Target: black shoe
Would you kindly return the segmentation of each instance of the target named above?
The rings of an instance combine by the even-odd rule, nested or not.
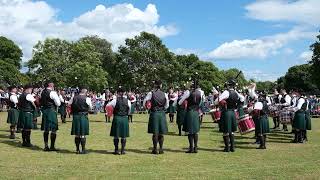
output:
[[[120,155],[119,151],[117,150],[116,150],[112,153],[115,155]]]
[[[164,153],[163,149],[159,149],[159,154],[164,154]]]
[[[50,147],[49,151],[57,151],[59,150],[54,147]]]
[[[188,151],[185,152],[188,153],[193,153],[194,151],[195,150],[191,147],[189,147]]]
[[[126,154],[125,150],[121,150],[121,155],[125,155]]]
[[[196,147],[194,147],[193,153],[198,153],[198,148]]]
[[[50,151],[49,147],[48,146],[44,146],[46,147],[42,150],[46,151]]]
[[[152,154],[158,154],[158,151],[155,149],[153,149],[151,153]]]
[[[80,150],[78,150],[77,149],[76,154],[81,154]]]
[[[34,146],[30,143],[26,143],[25,147],[32,147]]]
[[[9,136],[9,139],[15,139],[15,135],[13,134]]]
[[[87,152],[88,151],[84,150],[79,153],[81,154],[87,154]]]

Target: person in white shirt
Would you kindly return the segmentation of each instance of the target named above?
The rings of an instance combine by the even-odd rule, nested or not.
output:
[[[151,101],[151,105],[150,114],[148,125],[148,132],[149,134],[153,134],[152,138],[153,144],[152,154],[162,154],[164,153],[163,148],[164,139],[164,135],[168,133],[168,128],[166,118],[166,113],[165,115],[166,110],[169,106],[169,104],[168,95],[161,90],[162,86],[162,82],[158,79],[155,83],[155,87],[153,91],[148,93],[143,102],[143,106],[145,106],[147,101]],[[160,147],[158,152],[157,150],[157,146],[158,142]]]
[[[222,110],[221,114],[220,125],[220,129],[219,131],[223,133],[224,144],[225,144],[224,152],[233,152],[235,151],[234,144],[234,132],[237,131],[237,125],[235,113],[235,109],[237,109],[237,104],[240,100],[240,102],[244,102],[244,97],[235,90],[236,83],[235,80],[229,80],[225,85],[226,89],[223,93],[219,95],[219,96],[215,101],[215,105],[220,104]]]
[[[286,110],[284,109],[286,108],[290,106],[291,106],[291,101],[292,99],[290,95],[286,93],[286,91],[287,90],[283,89],[281,91],[282,96],[280,102],[282,111]],[[287,124],[283,124],[283,129],[284,131],[288,131]]]
[[[9,105],[8,103],[9,108],[8,112],[7,123],[10,124],[10,139],[15,139],[15,132],[16,126],[18,122],[19,115],[19,111],[17,106],[18,102],[18,98],[16,94],[17,92],[17,88],[14,86],[12,86],[8,88],[9,92]]]
[[[295,128],[295,132],[294,130],[295,135],[294,140],[291,142],[296,143],[304,143],[304,142],[306,139],[306,131],[310,129],[311,131],[311,122],[310,117],[309,117],[307,112],[308,110],[309,102],[306,97],[303,94],[298,98],[296,106],[294,109],[295,113],[292,126]]]
[[[33,127],[33,114],[36,107],[35,103],[35,99],[31,93],[33,88],[31,85],[26,85],[24,89],[24,91],[20,96],[18,100],[19,102],[18,107],[20,111],[19,117],[19,121],[18,125],[21,130],[22,128],[22,137],[23,143],[22,141],[22,146],[28,147],[32,147],[31,140],[31,130]]]
[[[135,110],[136,106],[136,102],[137,100],[135,94],[133,92],[129,92],[128,95],[129,100],[131,104],[131,107],[130,112],[128,116],[129,118],[129,120],[132,124],[133,120],[133,113],[134,115],[136,108]]]
[[[114,138],[113,140],[115,149],[113,154],[118,155],[120,154],[119,151],[118,144],[119,146],[119,138],[121,138],[121,154],[125,154],[126,138],[129,137],[129,126],[128,115],[130,114],[131,110],[131,102],[124,95],[124,89],[120,86],[117,91],[118,94],[117,97],[107,104],[107,106],[111,106],[114,108],[113,112],[114,116],[110,133],[110,136],[113,136]]]
[[[42,119],[41,130],[44,131],[43,138],[44,136],[44,145],[45,143],[44,151],[56,151],[55,144],[57,134],[56,133],[58,129],[57,108],[61,105],[61,101],[56,91],[54,91],[54,83],[51,81],[49,81],[44,84],[46,88],[42,91],[40,103],[42,108],[42,114],[43,112]],[[50,147],[48,146],[49,132],[51,132],[50,137],[51,142]]]
[[[59,93],[59,97],[61,104],[59,107],[59,112],[61,116],[62,123],[66,123],[67,109],[67,107],[68,101],[66,97],[64,89],[63,91],[62,89]]]
[[[82,87],[79,94],[72,97],[70,101],[68,102],[71,106],[73,115],[72,126],[71,131],[71,135],[75,135],[76,153],[79,154],[86,154],[86,136],[89,135],[89,128],[88,111],[92,109],[92,105],[91,98],[87,97],[87,88]],[[80,152],[80,142],[81,144],[82,149]]]
[[[172,87],[171,89],[170,87],[168,96],[169,100],[169,106],[168,110],[169,114],[169,119],[172,124],[174,120],[174,116],[176,111],[176,102],[178,97],[176,93],[174,91]]]

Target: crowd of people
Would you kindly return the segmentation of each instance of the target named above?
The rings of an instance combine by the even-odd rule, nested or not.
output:
[[[108,89],[101,93],[93,92],[84,87],[76,88],[67,88],[56,91],[53,82],[47,81],[44,87],[35,87],[28,85],[21,87],[10,86],[6,91],[1,90],[1,104],[8,107],[8,116],[7,120],[10,130],[10,139],[16,139],[16,133],[21,133],[22,141],[22,146],[31,147],[31,133],[33,129],[37,129],[38,120],[41,116],[41,130],[43,131],[44,151],[56,151],[55,144],[59,127],[57,115],[61,115],[62,124],[66,122],[67,116],[72,117],[71,135],[75,135],[76,154],[86,154],[86,137],[89,133],[89,123],[88,114],[103,112],[107,123],[112,122],[110,136],[114,137],[113,141],[115,149],[114,154],[125,154],[126,141],[129,136],[129,123],[133,121],[133,113],[146,110],[149,114],[148,133],[152,135],[152,154],[164,154],[164,136],[169,132],[165,113],[169,113],[169,122],[173,123],[175,119],[179,135],[186,134],[188,138],[189,147],[186,153],[198,153],[198,144],[200,128],[204,114],[209,112],[214,122],[218,123],[219,130],[222,134],[225,147],[224,152],[235,152],[235,138],[234,133],[239,130],[242,135],[254,131],[256,139],[255,143],[259,144],[258,149],[266,149],[267,135],[270,131],[269,122],[269,116],[273,118],[274,129],[280,129],[282,123],[282,131],[288,131],[288,125],[292,125],[293,143],[303,143],[308,141],[307,131],[311,129],[311,113],[319,113],[319,99],[315,96],[309,96],[298,90],[292,91],[288,94],[283,88],[279,91],[275,89],[272,95],[262,91],[257,93],[255,83],[251,84],[244,90],[240,91],[234,78],[225,83],[224,89],[218,90],[213,87],[212,92],[206,96],[195,78],[192,84],[176,89],[170,88],[167,93],[163,90],[161,81],[155,81],[153,90],[146,93],[138,93],[127,91],[120,86],[116,91],[112,92]],[[119,142],[122,146],[119,151]]]

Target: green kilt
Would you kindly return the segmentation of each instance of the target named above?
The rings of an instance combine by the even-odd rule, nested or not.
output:
[[[57,131],[58,129],[58,123],[57,114],[56,110],[55,110],[52,108],[47,108],[49,109],[45,109],[41,112],[43,113],[42,118],[41,130],[46,131]]]
[[[89,124],[88,115],[86,114],[73,114],[72,126],[71,131],[71,135],[75,135],[80,136],[89,135]]]
[[[186,113],[183,128],[184,126],[184,131],[189,133],[190,134],[195,134],[199,132],[200,130],[200,129],[199,112],[197,110],[194,109],[188,110]]]
[[[220,132],[227,133],[229,133],[237,131],[237,123],[235,114],[234,110],[230,109],[226,110],[223,110],[221,114],[220,123]]]
[[[166,119],[166,115],[164,111],[160,111],[156,112],[151,112],[149,117],[148,128],[148,133],[153,134],[161,134],[161,135],[169,133],[168,132],[168,128]]]
[[[18,123],[19,114],[19,110],[14,108],[12,108],[8,110],[8,114],[7,121],[8,124],[15,125]]]
[[[110,134],[110,136],[117,137],[119,137],[124,138],[129,137],[129,123],[128,116],[114,116],[112,123]]]
[[[239,117],[240,118],[246,115],[245,114],[243,107],[239,107],[238,109]]]
[[[61,105],[60,107],[59,105],[58,112],[58,114],[59,112],[61,116],[65,116],[67,112],[66,111],[66,105]]]
[[[176,112],[176,108],[173,104],[172,102],[170,105],[169,103],[168,113],[172,114]]]
[[[293,123],[293,127],[296,129],[302,130],[306,130],[306,115],[305,111],[301,110],[299,110],[295,112]]]
[[[267,115],[263,115],[263,116],[258,117],[260,118],[254,118],[257,119],[253,122],[255,122],[255,127],[257,135],[258,134],[263,134],[270,133],[269,120]]]
[[[36,108],[34,112],[33,113],[34,118],[36,118],[41,116],[41,112],[40,108]]]
[[[131,115],[135,113],[135,103],[133,103],[131,104],[130,115]]]
[[[311,130],[311,121],[310,110],[307,110],[305,114],[306,114],[306,128],[307,130]]]
[[[33,112],[28,112],[20,111],[19,116],[18,128],[21,129],[32,129],[33,127]]]
[[[177,110],[177,114],[176,121],[177,125],[178,125],[180,126],[184,124],[185,114],[186,116],[186,110],[178,106]]]

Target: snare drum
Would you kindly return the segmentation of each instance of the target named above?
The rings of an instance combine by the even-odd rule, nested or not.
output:
[[[247,115],[244,116],[240,119],[239,119],[238,123],[238,127],[240,131],[240,134],[244,134],[249,133],[253,131],[255,131],[255,125],[253,120],[251,116]]]
[[[151,102],[152,101],[147,101],[145,105],[146,107],[146,109],[150,110],[152,105]]]
[[[280,112],[279,111],[279,107],[274,105],[275,106],[269,106],[270,116],[273,117],[279,117]]]
[[[281,124],[291,124],[292,119],[292,115],[293,113],[291,111],[287,110],[282,110],[280,113],[280,120]]]
[[[221,117],[221,111],[218,109],[213,109],[209,111],[211,112],[210,113],[213,120],[215,122],[219,121]]]
[[[109,117],[111,117],[113,114],[113,107],[111,106],[107,106],[105,107],[106,111],[106,115]]]

